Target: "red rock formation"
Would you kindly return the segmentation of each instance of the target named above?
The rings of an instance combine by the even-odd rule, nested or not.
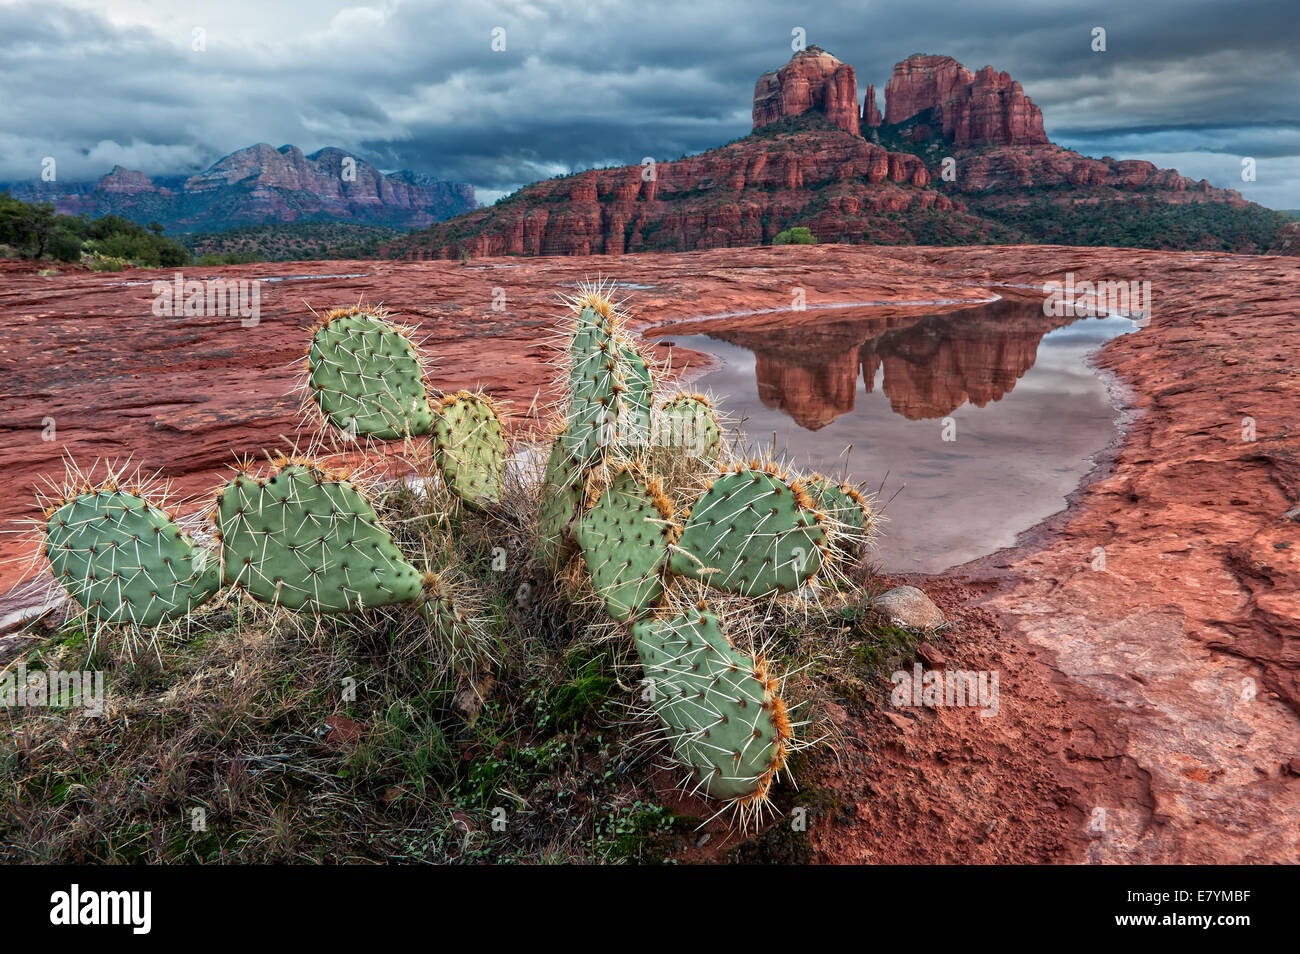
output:
[[[690,250],[762,244],[789,225],[807,225],[821,242],[1010,241],[1018,231],[970,211],[1047,197],[1053,202],[1130,200],[1136,192],[1153,201],[1246,203],[1236,192],[1211,188],[1145,162],[1090,159],[1047,142],[1040,112],[1011,78],[988,67],[973,73],[950,57],[916,55],[896,65],[886,91],[886,112],[882,120],[871,85],[859,114],[852,68],[815,46],[796,54],[783,68],[759,77],[752,105],[756,135],[685,160],[658,164],[650,180],[641,166],[594,171],[533,184],[503,202],[389,244],[383,254],[412,259],[469,256],[619,254],[649,250]],[[893,153],[861,139],[859,131],[911,119],[913,141],[946,135],[958,160],[956,181],[929,188],[933,174],[913,153]],[[840,129],[827,129],[818,123],[794,123],[778,136],[762,127],[808,113],[821,114]],[[954,193],[970,194],[969,206],[952,200]],[[940,231],[934,212],[945,213]]]
[[[127,169],[121,165],[117,165],[97,184],[96,189],[106,194],[118,196],[132,196],[144,193],[155,193],[169,196],[173,194],[170,190],[156,186],[148,176],[140,172]]]
[[[998,145],[1046,144],[1041,111],[1025,95],[1021,86],[1006,73],[997,73],[988,65],[974,74],[951,57],[916,54],[895,65],[886,90],[885,123],[896,124],[923,114],[935,116],[944,137],[959,146],[987,143]]]
[[[985,229],[945,195],[925,187],[931,180],[922,160],[911,154],[895,153],[844,132],[824,131],[743,140],[691,158],[658,164],[650,180],[639,165],[538,182],[503,202],[392,243],[383,252],[402,258],[454,258],[465,252],[473,256],[619,254],[654,249],[701,249],[765,244],[788,224],[807,225],[821,241],[895,240],[908,234],[907,223],[890,215],[950,211],[952,229],[970,236]]]
[[[1171,169],[1161,169],[1145,160],[1094,159],[1049,143],[1045,145],[1000,147],[962,153],[957,156],[957,174],[954,186],[959,192],[980,192],[997,187],[1015,189],[1002,198],[1007,205],[1033,199],[1035,191],[1109,188],[1121,193],[1140,193],[1172,203],[1215,201],[1238,207],[1248,204],[1237,190],[1215,188],[1204,180],[1192,180]]]
[[[857,90],[854,69],[820,48],[814,45],[796,53],[789,62],[776,71],[763,74],[756,83],[753,104],[753,128],[757,129],[767,124],[812,110],[823,113],[832,124],[854,135],[859,135],[859,114],[857,104]]]
[[[877,128],[883,123],[882,115],[877,104],[874,86],[868,83],[866,90],[861,117],[861,128]]]

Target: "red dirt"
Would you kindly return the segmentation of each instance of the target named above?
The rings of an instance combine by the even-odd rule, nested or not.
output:
[[[261,321],[246,329],[234,318],[155,318],[150,287],[112,284],[170,278],[168,273],[38,275],[0,270],[7,333],[0,345],[1,522],[36,515],[28,500],[38,474],[59,474],[64,450],[79,460],[128,455],[194,493],[211,490],[235,455],[277,449],[296,427],[293,385],[313,307],[380,300],[427,333],[439,388],[483,385],[522,412],[549,378],[547,337],[563,285],[601,274],[654,288],[626,292],[643,323],[788,305],[798,287],[810,302],[987,298],[998,283],[1035,284],[1064,278],[1153,281],[1154,305],[1149,327],[1109,342],[1098,359],[1131,409],[1123,441],[1064,512],[1023,537],[1022,545],[938,576],[907,579],[929,592],[956,624],[937,643],[952,667],[1000,672],[1000,713],[986,720],[969,708],[884,712],[885,706],[837,714],[845,742],[816,758],[803,786],[834,794],[842,808],[809,818],[813,858],[820,861],[1293,862],[1300,860],[1300,779],[1287,767],[1300,753],[1300,524],[1285,516],[1300,501],[1298,337],[1293,297],[1300,264],[1289,258],[1044,247],[896,248],[821,246],[582,258],[407,263],[337,262],[195,269],[191,277],[367,273],[365,277],[264,284]],[[17,557],[27,545],[7,536],[0,557]],[[15,582],[17,567],[0,567],[0,591]],[[56,419],[56,441],[40,439],[45,417]],[[1242,440],[1244,417],[1254,420],[1255,441]],[[492,310],[494,288],[505,292],[505,311]],[[1097,546],[1105,549],[1105,568],[1093,569]]]

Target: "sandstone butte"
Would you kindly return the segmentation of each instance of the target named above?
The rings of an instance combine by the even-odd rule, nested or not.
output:
[[[1052,144],[1045,135],[1042,112],[1009,75],[987,66],[973,72],[948,56],[915,54],[895,65],[886,87],[883,115],[869,84],[859,106],[855,69],[817,46],[808,46],[778,70],[761,75],[754,87],[751,136],[682,160],[585,172],[532,184],[502,201],[392,242],[385,254],[413,260],[504,255],[578,255],[737,247],[767,243],[791,225],[807,225],[820,241],[886,244],[1004,242],[1016,237],[983,211],[1016,206],[1041,197],[1057,203],[1141,200],[1173,205],[1213,202],[1240,209],[1249,205],[1239,193],[1187,178],[1147,161],[1090,158]],[[956,181],[941,178],[942,159],[956,159]]]
[[[493,259],[467,266],[449,262],[329,262],[213,268],[226,278],[282,277],[264,287],[262,319],[253,329],[223,318],[154,317],[149,283],[168,273],[35,275],[34,269],[3,265],[0,298],[11,330],[0,345],[0,517],[6,528],[36,515],[31,496],[40,475],[60,473],[65,452],[80,461],[127,456],[173,480],[194,514],[237,456],[282,448],[312,433],[298,430],[295,384],[312,307],[381,300],[426,334],[434,384],[444,390],[480,384],[509,404],[517,433],[531,429],[526,413],[536,394],[550,395],[557,294],[598,273],[625,282],[638,325],[788,306],[793,285],[806,289],[810,310],[782,321],[833,321],[818,303],[987,298],[1075,273],[1079,280],[1151,280],[1155,300],[1147,327],[1109,342],[1096,357],[1122,411],[1122,434],[1063,512],[1021,537],[1019,545],[937,575],[883,580],[921,585],[953,624],[933,640],[952,668],[1000,672],[1000,715],[986,720],[970,709],[889,711],[884,697],[826,707],[837,735],[812,755],[799,784],[838,808],[816,817],[809,830],[814,860],[894,862],[1294,862],[1300,855],[1300,445],[1293,416],[1300,401],[1300,332],[1294,319],[1300,263],[1296,258],[1039,246],[877,248],[827,245],[609,257]],[[940,407],[964,391],[993,397],[1019,367],[1028,329],[1012,330],[1005,354],[937,355],[929,378],[888,385],[908,407]],[[730,319],[728,334],[754,336],[774,327],[772,315]],[[7,533],[0,544],[10,561],[33,553],[34,544]],[[882,320],[907,323],[918,309],[899,305],[880,309]],[[0,589],[16,584],[20,564],[7,562]],[[673,803],[668,781],[656,796],[690,812],[703,806]],[[506,290],[506,311],[492,310],[496,289]],[[833,413],[835,394],[808,414]],[[720,832],[695,858],[727,843]],[[23,593],[8,592],[7,609],[23,604]],[[1246,417],[1254,421],[1254,440],[1242,439]],[[678,371],[692,358],[675,349]]]

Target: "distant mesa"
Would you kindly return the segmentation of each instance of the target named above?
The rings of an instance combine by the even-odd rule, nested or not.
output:
[[[261,142],[225,156],[203,172],[190,176],[151,177],[118,165],[96,183],[22,182],[9,187],[14,197],[30,202],[49,201],[63,214],[99,216],[114,213],[142,223],[157,221],[170,231],[220,231],[240,226],[318,221],[341,221],[406,229],[423,227],[478,207],[472,185],[446,182],[406,171],[387,174],[342,149],[324,148],[307,156],[293,144],[276,148]]]

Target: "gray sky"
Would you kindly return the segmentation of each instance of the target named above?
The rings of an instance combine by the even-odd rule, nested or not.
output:
[[[1043,110],[1049,138],[1086,154],[1148,159],[1278,208],[1300,208],[1300,25],[1295,2],[1000,2],[977,4],[912,0],[902,3],[711,3],[694,0],[479,2],[291,0],[0,0],[0,180],[38,178],[43,157],[55,157],[60,180],[97,178],[117,163],[152,174],[196,172],[231,151],[258,142],[347,149],[385,169],[407,168],[473,184],[486,202],[527,182],[570,171],[699,152],[748,133],[754,80],[789,59],[793,28],[856,68],[861,93],[873,82],[881,98],[893,64],[914,52],[950,54],[972,69],[988,64],[1011,73]],[[1241,181],[1242,157],[1256,159],[1256,182]],[[1092,29],[1106,29],[1107,52],[1092,52]],[[505,51],[492,50],[495,28],[505,30]]]

